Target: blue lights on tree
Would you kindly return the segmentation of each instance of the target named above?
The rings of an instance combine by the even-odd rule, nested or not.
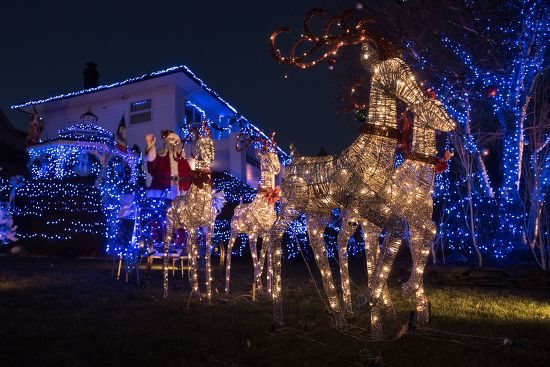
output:
[[[524,172],[530,158],[525,156],[526,137],[526,127],[537,123],[529,113],[532,101],[535,96],[533,87],[548,64],[548,44],[550,40],[550,14],[548,2],[540,0],[519,0],[502,2],[495,6],[484,1],[467,0],[465,5],[473,16],[472,24],[462,27],[462,35],[442,35],[440,40],[449,60],[459,61],[457,67],[436,65],[430,56],[412,53],[421,68],[431,72],[430,84],[451,115],[460,123],[453,140],[447,142],[447,147],[454,148],[455,154],[448,171],[439,177],[435,184],[435,202],[439,212],[434,219],[439,223],[438,238],[449,251],[476,252],[481,263],[481,253],[487,253],[498,259],[504,258],[516,247],[525,242],[528,203],[521,199],[522,180],[534,172]],[[500,156],[501,176],[494,180],[498,186],[491,182],[484,160],[484,150],[479,147],[480,141],[472,131],[472,121],[480,122],[480,111],[490,110],[498,124],[502,151]],[[415,44],[411,41],[408,45],[414,48]]]

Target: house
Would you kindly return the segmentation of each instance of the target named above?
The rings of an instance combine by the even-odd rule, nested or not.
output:
[[[84,72],[86,89],[14,105],[10,108],[31,114],[35,109],[45,122],[45,127],[41,139],[50,139],[55,137],[58,131],[75,124],[83,113],[90,109],[97,116],[99,126],[111,132],[115,132],[122,117],[125,116],[128,147],[137,144],[143,151],[145,134],[153,133],[160,142],[160,130],[169,129],[184,135],[190,125],[207,119],[210,124],[215,142],[216,155],[212,170],[219,172],[225,171],[255,188],[259,178],[259,166],[252,147],[239,152],[234,148],[238,134],[244,131],[269,139],[266,135],[206,84],[184,64],[130,78],[122,81],[97,86],[98,74],[94,63],[87,63],[88,67]],[[279,156],[284,166],[290,161],[290,157],[278,147]],[[185,148],[189,155],[189,147]]]

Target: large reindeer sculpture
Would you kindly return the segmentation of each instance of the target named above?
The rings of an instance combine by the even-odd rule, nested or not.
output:
[[[197,235],[200,227],[206,231],[205,273],[206,293],[207,302],[211,302],[211,267],[212,237],[215,218],[217,214],[213,201],[210,166],[213,162],[215,153],[214,145],[209,128],[204,123],[202,127],[197,133],[197,139],[195,144],[194,167],[191,176],[191,185],[187,194],[179,196],[173,200],[167,214],[167,227],[163,247],[166,255],[175,229],[183,228],[188,232],[187,251],[189,259],[189,277],[192,289],[191,294],[196,293],[201,297],[198,279],[198,259],[199,255]],[[168,273],[166,269],[164,273],[164,291],[166,297]],[[165,263],[168,258],[165,254]]]
[[[386,241],[373,272],[369,286],[368,301],[373,306],[378,304],[396,251],[401,242],[406,222],[418,224],[423,234],[433,228],[431,221],[421,224],[412,203],[427,201],[409,180],[421,173],[414,171],[416,162],[397,171],[393,168],[396,144],[402,135],[397,126],[396,115],[396,99],[403,101],[409,109],[431,121],[430,129],[449,130],[454,129],[454,122],[448,118],[441,105],[426,96],[422,89],[417,85],[410,70],[390,43],[363,28],[368,21],[362,18],[353,26],[349,25],[349,12],[326,21],[321,36],[314,35],[309,29],[309,22],[314,15],[322,13],[320,9],[314,9],[305,17],[303,34],[291,46],[289,57],[283,57],[274,45],[277,35],[290,30],[286,28],[277,29],[271,36],[271,47],[273,55],[280,63],[305,68],[312,66],[330,55],[335,55],[339,48],[346,45],[363,44],[362,60],[372,74],[368,121],[362,125],[359,137],[346,149],[338,155],[321,157],[298,157],[286,170],[286,176],[282,185],[281,213],[272,230],[272,241],[274,248],[274,286],[273,290],[274,312],[274,324],[279,325],[283,323],[281,288],[281,241],[284,230],[301,212],[307,215],[310,234],[310,240],[322,277],[331,310],[334,314],[336,327],[345,327],[345,322],[323,243],[323,228],[327,214],[334,208],[339,208],[343,211],[359,218],[364,218],[378,227],[386,229]],[[302,42],[310,42],[314,45],[301,56],[296,56],[296,49]],[[303,60],[315,52],[322,52],[319,56],[308,62]],[[342,31],[336,35],[331,35],[330,30],[338,28]],[[349,279],[344,279],[344,287],[349,287]]]
[[[405,218],[408,229],[409,243],[413,264],[410,278],[402,287],[405,294],[416,298],[417,322],[423,323],[429,320],[429,305],[423,289],[423,274],[435,232],[435,226],[432,220],[433,202],[432,197],[434,176],[446,168],[445,161],[450,157],[446,152],[444,157],[437,159],[435,145],[435,126],[443,129],[453,123],[439,103],[435,100],[430,112],[417,115],[414,125],[411,148],[404,154],[407,158],[395,171],[391,179],[392,183],[383,195],[396,214]],[[365,302],[382,298],[382,304],[371,302],[372,339],[382,340],[381,306],[387,307],[391,304],[386,284],[387,276],[385,269],[390,269],[399,246],[399,242],[393,242],[381,254],[379,246],[379,237],[382,229],[363,217],[350,215],[343,219],[349,225],[347,229],[343,228],[338,239],[340,248],[345,246],[354,224],[361,224],[365,233],[365,242],[369,290],[361,299]],[[347,270],[347,263],[341,269]],[[363,46],[363,54],[367,50]],[[346,273],[342,278],[350,275]]]
[[[232,249],[238,234],[244,234],[248,233],[250,250],[253,262],[254,272],[254,283],[257,290],[262,292],[262,275],[267,252],[268,267],[267,272],[267,292],[271,295],[272,258],[271,247],[269,243],[269,232],[276,219],[276,213],[273,206],[279,198],[279,188],[275,186],[275,177],[281,170],[280,162],[276,152],[273,133],[271,140],[263,139],[261,148],[255,151],[260,162],[260,177],[257,194],[252,202],[239,204],[235,209],[231,224],[231,238],[228,245],[227,253],[225,293],[229,293],[231,258]],[[261,253],[258,254],[256,241],[262,239]]]

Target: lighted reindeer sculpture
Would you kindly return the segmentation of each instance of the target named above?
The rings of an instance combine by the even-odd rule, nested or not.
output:
[[[372,74],[368,121],[362,124],[359,137],[339,155],[320,157],[297,157],[287,169],[282,185],[281,213],[272,229],[272,244],[274,248],[274,285],[273,290],[274,312],[274,323],[279,326],[283,323],[281,288],[281,240],[285,228],[303,212],[307,217],[311,243],[317,263],[320,269],[330,308],[334,315],[336,327],[341,328],[346,327],[339,298],[324,249],[323,231],[327,216],[333,208],[340,208],[346,215],[346,221],[356,217],[386,230],[386,240],[372,273],[366,299],[372,307],[377,307],[396,252],[404,235],[405,224],[419,229],[417,233],[424,238],[433,230],[433,224],[430,218],[418,212],[420,208],[428,208],[423,190],[415,186],[427,177],[420,169],[417,160],[425,159],[432,163],[432,157],[413,156],[414,161],[398,170],[394,169],[396,142],[403,137],[397,126],[396,115],[396,99],[403,101],[409,109],[422,116],[430,125],[425,134],[419,137],[418,144],[434,144],[435,140],[426,143],[423,138],[435,138],[429,135],[435,129],[447,131],[454,128],[454,124],[439,103],[429,98],[417,84],[408,66],[400,59],[397,51],[389,42],[363,28],[368,20],[362,19],[350,26],[350,12],[326,20],[321,36],[313,34],[308,28],[311,17],[324,11],[315,8],[305,17],[303,34],[291,46],[289,57],[283,57],[275,46],[275,39],[282,32],[290,32],[287,28],[279,28],[271,35],[271,47],[273,55],[280,63],[303,68],[311,67],[323,59],[336,54],[339,48],[346,45],[363,44],[362,58]],[[346,303],[350,300],[347,268],[341,273]],[[296,48],[303,42],[313,43],[313,47],[300,56],[296,56]],[[304,62],[316,51],[325,51],[311,61]],[[334,28],[342,31],[336,35],[329,34]],[[340,250],[340,259],[345,258]]]
[[[167,254],[174,230],[182,228],[188,232],[187,250],[189,261],[189,277],[192,289],[191,294],[196,293],[202,299],[199,289],[198,272],[199,249],[197,236],[200,228],[204,229],[206,234],[205,269],[206,299],[210,303],[212,294],[211,287],[212,278],[211,271],[212,236],[214,228],[214,223],[217,213],[213,200],[210,166],[213,162],[215,154],[214,143],[209,129],[205,124],[196,132],[197,136],[195,145],[194,164],[194,169],[191,174],[191,183],[188,193],[174,199],[167,213],[167,227],[164,242],[165,255],[163,268],[164,272],[164,294],[166,298],[168,286],[168,259]]]
[[[276,219],[276,213],[273,205],[279,200],[280,190],[275,184],[275,177],[281,170],[280,162],[276,152],[276,147],[273,134],[270,140],[261,138],[256,141],[262,144],[261,148],[257,149],[256,153],[260,163],[260,177],[257,194],[251,203],[240,203],[235,209],[231,224],[231,236],[228,246],[226,258],[226,269],[225,292],[229,294],[231,259],[232,249],[238,235],[247,233],[249,237],[249,243],[254,269],[254,283],[257,291],[262,293],[262,275],[267,254],[268,267],[267,272],[267,292],[271,295],[272,259],[271,247],[269,243],[269,232]],[[257,242],[260,238],[262,242],[262,247],[259,255],[257,249]],[[245,148],[253,141],[249,139],[249,143],[242,147],[237,148],[238,151]]]

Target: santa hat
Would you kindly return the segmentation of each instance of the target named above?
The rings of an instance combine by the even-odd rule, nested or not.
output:
[[[161,135],[162,139],[166,139],[168,136],[173,135],[174,135],[179,138],[179,136],[172,130],[171,130],[167,129],[169,130],[161,130]]]

